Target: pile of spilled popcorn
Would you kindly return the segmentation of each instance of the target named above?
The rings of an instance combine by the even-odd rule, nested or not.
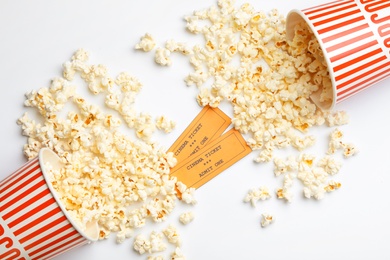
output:
[[[291,202],[293,195],[291,189],[295,178],[304,185],[303,193],[306,198],[322,199],[325,194],[341,187],[341,183],[330,178],[340,171],[342,162],[331,156],[341,149],[345,159],[357,154],[358,150],[353,144],[343,140],[343,132],[337,127],[349,123],[349,118],[345,111],[323,111],[319,107],[329,107],[333,100],[332,84],[320,44],[306,23],[301,23],[296,26],[293,41],[286,41],[286,19],[275,8],[268,13],[256,10],[247,2],[236,8],[233,1],[221,1],[217,5],[204,10],[196,11],[191,15],[185,17],[187,31],[205,38],[204,46],[196,45],[191,47],[187,44],[170,39],[163,47],[156,47],[154,61],[162,66],[172,65],[171,54],[177,52],[186,55],[194,70],[185,79],[185,85],[198,87],[197,101],[199,105],[217,107],[223,102],[231,104],[234,114],[232,120],[234,127],[246,136],[247,144],[258,153],[254,161],[260,163],[273,161],[275,177],[284,176],[282,187],[276,189],[276,198]],[[328,150],[321,158],[303,151],[316,144],[316,136],[308,134],[311,127],[327,125],[330,129]],[[268,187],[258,187],[250,190],[243,200],[255,206],[257,201],[272,198]],[[146,33],[135,48],[147,52],[152,51],[156,45],[152,34]],[[297,150],[297,154],[284,159],[273,156],[276,149],[284,149],[290,146]],[[260,226],[267,226],[274,219],[267,213],[263,213]],[[310,97],[314,94],[318,96],[319,105],[314,104]]]
[[[268,13],[256,11],[248,2],[236,8],[233,0],[219,0],[216,5],[185,17],[187,32],[202,36],[205,41],[204,46],[170,40],[162,47],[157,47],[153,36],[147,32],[134,47],[145,52],[155,51],[155,62],[163,66],[172,65],[171,54],[175,52],[185,55],[194,69],[184,80],[187,86],[195,86],[199,90],[195,99],[199,105],[217,107],[223,102],[231,105],[233,113],[232,120],[233,126],[245,136],[247,143],[257,154],[253,160],[259,163],[273,162],[275,177],[283,176],[283,185],[275,191],[276,198],[292,202],[291,188],[295,179],[303,183],[303,193],[306,198],[322,199],[326,193],[339,188],[342,184],[330,178],[339,172],[342,163],[331,156],[341,149],[346,159],[357,153],[357,147],[344,141],[344,133],[337,127],[348,123],[349,119],[345,112],[322,111],[309,99],[313,93],[320,92],[320,102],[332,102],[332,86],[320,46],[315,37],[306,24],[300,24],[296,27],[294,40],[287,42],[285,32],[285,18],[275,9]],[[67,166],[59,171],[51,171],[52,183],[68,211],[81,226],[92,220],[97,220],[100,227],[100,239],[107,238],[112,232],[116,233],[118,243],[133,236],[133,231],[146,225],[148,219],[162,223],[174,209],[177,201],[192,205],[196,204],[193,188],[189,188],[175,178],[170,176],[170,170],[177,162],[173,154],[167,152],[152,140],[153,133],[158,130],[170,133],[175,126],[175,122],[162,115],[154,117],[147,113],[136,111],[134,103],[143,84],[135,77],[125,72],[111,78],[105,65],[88,63],[89,54],[83,49],[79,49],[63,67],[63,76],[53,79],[50,87],[27,93],[25,105],[37,109],[43,121],[38,123],[25,114],[18,120],[28,141],[24,148],[25,155],[30,159],[34,158],[41,147],[49,147],[58,154]],[[165,241],[175,246],[170,259],[185,259],[180,247],[181,243],[179,232],[174,225],[168,225],[162,232],[154,231],[148,237],[141,234],[134,238],[133,248],[141,254],[147,253],[149,260],[164,259],[159,253],[167,249]],[[328,151],[321,158],[303,151],[315,144],[316,138],[308,132],[314,126],[328,125],[330,130]],[[93,95],[104,95],[106,108],[113,109],[114,113],[106,113],[98,106],[87,102],[85,98],[79,95],[73,81],[77,73],[84,81]],[[268,187],[262,186],[250,189],[244,200],[254,206],[261,200],[271,199],[272,193]],[[286,158],[279,158],[274,155],[275,149],[284,149],[291,146],[298,152]],[[180,221],[186,225],[194,219],[194,214],[190,211],[180,214]],[[264,227],[273,222],[274,216],[264,211],[260,223]],[[120,130],[123,125],[135,131],[135,138],[129,137]],[[75,110],[61,117],[68,103],[75,105]]]

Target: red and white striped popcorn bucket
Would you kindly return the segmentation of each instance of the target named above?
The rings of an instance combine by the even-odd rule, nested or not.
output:
[[[54,169],[62,166],[58,156],[48,148],[42,148],[38,157],[29,161],[16,171],[5,179],[0,182],[0,260],[11,260],[34,259],[39,260],[50,259],[71,249],[97,240],[98,236],[98,230],[96,222],[92,224],[84,232],[72,221],[52,186],[45,170],[46,162],[49,162]]]
[[[317,38],[322,49],[328,68],[332,82],[333,92],[333,102],[322,109],[331,109],[338,103],[357,93],[374,85],[390,76],[390,0],[340,0],[301,10],[294,10],[290,11],[287,17],[287,38],[291,40],[294,36],[294,27],[303,20],[307,23]],[[318,106],[318,100],[312,97],[312,99]]]

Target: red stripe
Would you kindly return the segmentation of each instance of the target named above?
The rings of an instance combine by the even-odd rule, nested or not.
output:
[[[361,51],[376,45],[378,44],[377,40],[375,40],[370,42],[355,48],[348,51],[342,53],[338,55],[331,57],[330,60],[332,63],[337,61],[346,57],[357,53]]]
[[[311,8],[303,9],[304,13],[307,15],[318,12],[325,10],[345,4],[352,2],[354,2],[354,0],[346,1],[339,2],[341,1],[339,0],[337,1],[336,1],[320,5]],[[323,8],[318,8],[321,7]],[[314,10],[312,9],[315,8]]]
[[[79,233],[75,230],[73,230],[73,231],[69,233],[64,235],[57,239],[49,243],[44,243],[49,240],[54,237],[53,236],[52,234],[49,234],[45,236],[31,244],[26,247],[25,246],[25,250],[28,250],[40,244],[44,244],[43,245],[34,251],[29,253],[30,257],[32,257],[42,251],[57,244],[60,244],[60,242],[74,235],[78,234]],[[64,232],[69,229],[67,228],[69,227],[65,226],[60,229],[59,230],[59,231]]]
[[[360,9],[358,9],[345,13],[344,13],[340,15],[334,16],[330,18],[326,19],[313,23],[314,26],[318,26],[331,22],[335,22],[335,20],[337,20],[345,18],[352,15],[357,14],[361,12]]]
[[[344,63],[334,67],[334,72],[340,71],[341,70],[350,66],[366,59],[368,59],[377,54],[382,53],[382,49],[381,48],[377,48],[379,49],[376,49],[363,55],[360,55],[354,59],[352,59]],[[366,64],[363,65],[366,66]]]
[[[22,204],[3,216],[4,221],[5,220],[17,213],[24,208],[28,207],[31,204],[37,201],[46,195],[50,193],[49,189],[46,189],[41,192]],[[0,207],[0,211],[2,212],[3,211],[14,204],[15,204],[23,198],[28,196],[28,195],[41,187],[46,185],[46,184],[45,180],[42,180],[12,200],[7,203],[2,207]]]
[[[328,11],[328,12],[321,13],[313,16],[310,16],[309,19],[312,20],[325,16],[329,15],[334,14],[337,12],[346,10],[347,9],[354,8],[358,6],[354,3],[353,3],[350,5],[344,6],[340,8]]]
[[[357,36],[348,40],[332,46],[327,48],[326,47],[327,52],[331,52],[347,46],[355,43],[368,38],[374,36],[373,32],[370,31],[362,35]]]
[[[25,163],[25,165],[20,168],[13,173],[9,176],[0,182],[0,188],[7,184],[8,182],[17,177],[20,173],[24,171],[28,168],[33,164],[38,162],[38,158],[34,159],[33,159]]]
[[[336,24],[332,26],[330,26],[326,28],[318,30],[318,33],[321,34],[326,33],[330,31],[332,31],[336,29],[341,28],[348,25],[361,21],[365,20],[364,16],[360,16],[353,19],[350,19],[344,22]]]
[[[33,215],[34,215],[45,208],[56,202],[54,198],[49,198],[48,200],[37,207],[36,207],[22,216],[14,220],[13,222],[9,223],[9,227],[12,228],[20,223]]]
[[[80,244],[80,242],[77,242],[77,244],[71,244],[78,240],[80,240],[80,237],[77,237],[73,239],[48,251],[38,256],[33,258],[32,260],[39,260],[46,256],[47,255],[57,251],[60,250],[63,252],[66,251],[62,248],[68,245],[73,245],[70,247],[73,247]]]
[[[358,31],[365,29],[369,27],[368,23],[366,23],[359,26],[355,27],[352,28],[341,32],[324,38],[322,39],[323,43],[326,43],[333,40],[342,38],[343,37],[347,35],[349,35]]]
[[[22,244],[27,241],[50,229],[59,224],[67,220],[65,216],[61,216],[61,217],[48,224],[37,230],[24,237],[20,239],[20,243],[22,243]],[[68,223],[67,226],[71,226],[72,225]],[[54,234],[56,233],[54,232],[53,232]]]
[[[386,56],[382,56],[378,58],[360,66],[343,74],[336,77],[335,76],[336,81],[340,81],[340,80],[345,78],[356,73],[359,73],[359,75],[353,78],[351,83],[346,83],[352,80],[350,80],[340,85],[340,86],[344,86],[349,84],[364,77],[364,75],[368,72],[361,74],[360,73],[361,71],[368,67],[371,67],[378,63],[387,59]],[[371,73],[368,74],[372,74],[373,71],[371,70],[370,69]],[[376,69],[373,70],[375,71]]]
[[[364,83],[369,83],[359,88],[358,88],[354,91],[349,93],[349,94],[339,98],[338,101],[342,101],[348,97],[352,96],[352,95],[365,89],[387,78],[390,76],[390,69],[388,69],[378,74],[380,75],[384,74],[382,77],[378,78],[378,75],[374,75],[374,76],[364,81]],[[360,82],[359,84],[358,84],[340,92],[339,94],[343,94],[347,92],[352,89],[356,88],[357,86],[361,84]],[[376,80],[372,82],[369,82],[370,81],[376,78]]]
[[[58,207],[48,212],[31,222],[17,230],[13,233],[17,236],[37,225],[61,211],[62,210]],[[53,204],[56,204],[56,201],[52,198],[51,198],[43,204],[36,208],[31,212],[29,212],[23,216],[23,220],[19,221],[19,219],[18,219],[14,221],[10,224],[10,228],[12,228],[11,225],[13,226],[17,224],[31,216],[36,214],[40,211],[49,206]],[[17,223],[13,223],[16,222],[17,220]]]
[[[39,171],[29,179],[25,180],[24,182],[18,183],[19,182],[24,178],[40,168],[40,166],[38,165],[32,169],[28,172],[24,174],[19,178],[13,182],[9,185],[3,190],[0,191],[3,195],[4,193],[4,191],[10,188],[14,185],[16,186],[9,190],[10,191],[1,198],[1,201],[3,201],[10,197],[10,196],[24,188],[25,186],[42,176],[42,175],[41,171]]]

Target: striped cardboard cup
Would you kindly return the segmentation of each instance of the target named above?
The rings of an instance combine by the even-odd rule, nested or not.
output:
[[[338,103],[357,93],[374,85],[390,76],[390,0],[340,0],[301,10],[291,10],[287,16],[286,24],[287,39],[292,40],[295,33],[294,29],[297,24],[303,22],[307,23],[316,37],[322,49],[328,68],[332,83],[333,93],[333,97],[332,102],[324,103],[319,102],[319,97],[318,93],[314,93],[311,98],[319,107],[325,110],[331,109]]]
[[[39,156],[29,161],[16,171],[5,179],[0,182],[0,260],[12,260],[33,259],[37,260],[50,259],[76,247],[98,240],[98,228],[97,223],[89,223],[85,228],[80,228],[71,218],[57,196],[55,191],[52,186],[45,168],[46,163],[50,163],[51,167],[59,169],[62,165],[59,158],[54,152],[47,148],[42,148],[39,153]]]

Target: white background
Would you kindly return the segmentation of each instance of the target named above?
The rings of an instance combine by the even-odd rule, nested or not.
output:
[[[255,208],[242,201],[249,189],[264,185],[273,190],[280,186],[282,179],[274,176],[271,163],[263,165],[252,162],[257,153],[252,153],[199,189],[196,194],[198,204],[191,208],[179,205],[169,219],[161,225],[146,227],[135,232],[148,235],[153,229],[160,231],[170,223],[178,227],[183,240],[182,250],[187,259],[297,259],[301,260],[344,259],[370,259],[383,260],[390,259],[389,243],[390,239],[390,148],[390,88],[387,80],[336,106],[336,110],[345,110],[350,116],[350,124],[340,127],[345,135],[345,141],[354,143],[361,150],[357,156],[344,161],[341,170],[336,179],[342,183],[342,188],[328,195],[321,201],[303,199],[300,183],[295,184],[293,203],[288,204],[274,198],[261,203]],[[168,149],[200,110],[195,100],[196,88],[186,86],[183,79],[192,70],[187,59],[178,54],[172,55],[173,64],[169,67],[160,67],[154,63],[153,54],[134,51],[134,46],[146,32],[151,33],[160,47],[170,38],[192,44],[202,41],[201,37],[186,33],[183,17],[197,10],[216,5],[216,1],[198,0],[153,0],[137,1],[115,0],[98,1],[0,0],[0,7],[0,121],[0,179],[5,178],[26,161],[21,150],[26,140],[15,121],[28,109],[23,107],[24,95],[27,91],[49,86],[50,79],[61,76],[61,66],[79,48],[84,48],[91,52],[91,62],[105,64],[113,77],[124,70],[139,78],[144,86],[135,103],[138,109],[156,116],[163,114],[176,121],[177,128],[170,134],[156,134],[155,139]],[[79,248],[59,256],[58,260],[105,259],[147,259],[146,255],[139,256],[132,248],[132,238],[119,245],[115,243],[115,235],[109,239]],[[274,0],[249,0],[256,10],[268,11],[275,7],[285,14],[291,9],[308,7],[308,1]],[[318,139],[317,145],[309,151],[319,156],[324,155],[328,135],[331,129],[325,127],[310,130]],[[196,217],[191,224],[184,226],[178,222],[178,214],[190,209],[194,211]],[[276,222],[266,228],[260,228],[260,214],[265,212],[273,214]],[[309,5],[321,4],[326,1],[314,0]],[[229,114],[229,106],[225,105],[220,108]],[[170,247],[164,254],[168,255],[174,249]],[[237,1],[236,6],[242,5],[243,1]]]

